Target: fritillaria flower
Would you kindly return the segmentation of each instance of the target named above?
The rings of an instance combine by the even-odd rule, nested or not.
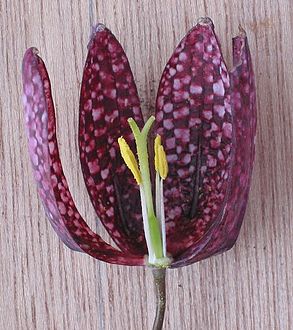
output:
[[[110,263],[133,266],[150,265],[154,270],[158,299],[157,314],[154,328],[161,329],[165,305],[165,269],[185,266],[230,249],[236,241],[246,209],[254,157],[254,144],[256,125],[255,87],[251,58],[245,33],[241,28],[239,35],[233,39],[233,68],[230,72],[225,64],[211,19],[204,18],[183,38],[166,65],[159,86],[156,104],[156,113],[144,123],[137,91],[127,58],[120,44],[109,30],[103,25],[97,25],[89,42],[81,89],[79,127],[79,143],[81,166],[86,186],[93,206],[99,218],[118,247],[111,246],[89,228],[74,204],[61,164],[56,136],[56,122],[49,78],[44,63],[34,48],[27,49],[23,62],[23,98],[30,156],[39,195],[49,220],[61,240],[71,249],[88,254],[97,259]]]

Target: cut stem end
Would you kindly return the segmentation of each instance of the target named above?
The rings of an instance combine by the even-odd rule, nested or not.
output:
[[[153,330],[161,330],[163,325],[165,312],[166,304],[166,269],[162,268],[153,268],[152,271],[153,275],[156,294],[156,314],[153,326]]]

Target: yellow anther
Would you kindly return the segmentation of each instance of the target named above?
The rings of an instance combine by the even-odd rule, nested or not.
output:
[[[154,146],[155,156],[154,160],[155,164],[155,169],[158,173],[159,171],[159,154],[158,150],[161,145],[161,136],[159,135],[157,135],[155,139]]]
[[[158,150],[159,152],[159,173],[162,179],[166,179],[166,178],[168,174],[168,165],[165,151],[162,145],[161,145]]]
[[[137,161],[134,155],[129,146],[123,137],[121,137],[118,139],[118,143],[120,148],[121,155],[127,166],[129,168],[133,175],[139,186],[142,182],[140,170],[139,170]]]
[[[154,148],[155,154],[155,169],[159,174],[162,179],[166,179],[168,172],[168,165],[166,155],[163,147],[161,143],[161,139],[160,135],[157,135],[156,139],[155,137],[155,144]]]

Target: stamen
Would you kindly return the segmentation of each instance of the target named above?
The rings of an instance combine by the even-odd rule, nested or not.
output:
[[[154,160],[156,175],[155,189],[156,189],[155,193],[156,199],[156,214],[159,220],[160,222],[161,220],[161,213],[160,194],[160,181],[161,179],[159,173],[159,152],[158,150],[161,144],[161,136],[159,135],[157,135],[154,142]]]
[[[155,160],[156,180],[156,213],[161,225],[161,230],[163,249],[163,254],[166,258],[166,236],[165,215],[164,209],[163,186],[163,180],[166,179],[168,172],[168,167],[166,155],[163,147],[161,143],[161,138],[158,134],[155,139],[154,149],[155,153]]]
[[[137,161],[134,155],[129,146],[123,137],[121,137],[118,139],[118,143],[120,148],[121,155],[127,166],[129,168],[133,175],[139,186],[142,182],[141,174],[139,170]]]

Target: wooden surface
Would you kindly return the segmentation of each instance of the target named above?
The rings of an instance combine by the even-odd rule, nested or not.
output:
[[[94,9],[94,17],[103,22],[114,32],[125,48],[135,75],[145,115],[153,111],[155,95],[162,70],[175,46],[199,16],[212,16],[222,44],[223,51],[231,64],[231,37],[235,34],[239,23],[247,30],[255,66],[258,94],[258,124],[257,153],[249,205],[238,242],[231,251],[185,268],[168,272],[168,302],[165,329],[199,329],[203,330],[234,329],[276,329],[280,330],[293,329],[293,95],[293,16],[291,0],[208,0],[204,1],[190,0],[165,1],[97,0]],[[89,32],[88,1],[36,1],[0,0],[0,108],[1,112],[0,133],[1,177],[0,268],[0,329],[150,329],[154,315],[154,297],[152,279],[149,269],[112,266],[96,261],[85,255],[72,252],[59,242],[45,218],[43,209],[38,201],[28,158],[21,101],[21,59],[26,48],[33,45],[38,47],[51,76],[58,121],[58,135],[64,168],[77,205],[92,227],[96,227],[95,218],[83,181],[78,158],[77,137],[79,91]],[[99,224],[97,230],[105,233]]]

